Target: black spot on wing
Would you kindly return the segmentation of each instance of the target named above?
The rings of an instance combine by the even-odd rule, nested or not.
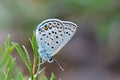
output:
[[[54,33],[57,34],[57,32]]]
[[[46,44],[49,45],[49,43]]]
[[[45,36],[47,34],[42,34],[42,36]]]
[[[58,41],[55,42],[58,44]]]
[[[51,48],[54,49],[53,45]]]
[[[51,33],[48,34],[51,35]]]
[[[39,39],[42,40],[42,38]]]
[[[51,32],[54,33],[54,31]]]
[[[58,36],[55,37],[58,38]]]

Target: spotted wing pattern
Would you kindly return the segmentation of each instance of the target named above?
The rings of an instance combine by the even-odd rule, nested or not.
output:
[[[39,24],[36,30],[36,37],[38,45],[38,49],[39,47],[38,52],[39,54],[44,61],[46,61],[56,54],[56,53],[68,43],[75,33],[76,31],[77,25],[74,23],[66,21],[62,21],[58,19],[49,19],[44,21],[40,24]]]
[[[77,25],[75,23],[67,21],[62,21],[62,22],[64,26],[64,35],[61,41],[61,43],[54,53],[53,52],[52,57],[54,55],[68,43],[74,35],[76,31],[77,27]]]
[[[51,57],[52,53],[53,54],[60,44],[60,43],[62,40],[64,34],[64,30],[62,29],[64,29],[63,24],[60,20],[56,19],[49,19],[44,21],[39,25],[38,26],[36,30],[36,36],[38,44],[39,51],[38,52],[41,57],[46,60],[50,57]]]

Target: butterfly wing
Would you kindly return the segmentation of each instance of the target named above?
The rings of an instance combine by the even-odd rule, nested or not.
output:
[[[60,43],[61,43],[59,46],[52,55],[53,56],[61,49],[69,42],[74,35],[76,31],[77,27],[78,26],[74,23],[67,21],[62,21],[62,22],[64,26],[64,34],[62,39]]]
[[[40,24],[39,24],[36,30],[36,37],[38,44],[38,46],[40,50],[41,51],[45,50],[47,52],[45,53],[44,54],[39,52],[39,54],[43,59],[44,57],[44,59],[48,57],[44,55],[48,54],[51,55],[57,50],[57,49],[60,44],[59,44],[62,40],[63,39],[64,29],[62,21],[61,21],[57,19],[49,19],[44,21]]]

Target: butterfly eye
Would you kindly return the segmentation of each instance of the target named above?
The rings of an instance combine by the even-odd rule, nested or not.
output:
[[[51,63],[53,62],[53,58],[52,57],[48,59],[48,62]]]

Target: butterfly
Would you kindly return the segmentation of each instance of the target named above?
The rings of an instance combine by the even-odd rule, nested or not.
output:
[[[50,63],[54,61],[53,56],[59,52],[71,39],[74,35],[76,31],[77,27],[77,25],[75,23],[67,21],[62,21],[58,19],[49,19],[45,20],[38,25],[36,29],[36,38],[38,46],[38,52],[40,56],[42,59],[42,63],[46,62],[46,60],[49,64]]]

